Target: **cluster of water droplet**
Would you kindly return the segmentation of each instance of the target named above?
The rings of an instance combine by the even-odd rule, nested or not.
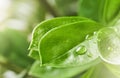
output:
[[[92,57],[92,54],[89,52],[88,51],[85,45],[80,45],[77,49],[76,47],[76,52],[75,50],[76,54],[81,55],[87,54],[88,57]],[[93,32],[93,34],[91,36],[90,34],[86,35],[85,40],[89,40],[87,41],[92,40],[93,36],[94,36],[98,33],[97,32]],[[96,41],[94,41],[94,42],[97,46]]]

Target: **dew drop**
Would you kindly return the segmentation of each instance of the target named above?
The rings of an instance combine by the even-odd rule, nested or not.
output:
[[[108,47],[108,50],[111,51],[114,49],[112,47]]]
[[[86,35],[85,39],[88,39],[89,37],[89,35]]]
[[[96,30],[94,33],[93,31],[93,35],[96,35],[97,34]]]
[[[88,35],[90,34],[86,35],[85,39],[87,40],[91,40],[92,39],[92,35]]]
[[[87,53],[88,58],[89,57],[92,57],[92,54],[91,53]]]
[[[76,53],[79,55],[82,55],[86,53],[87,51],[86,47],[85,46],[81,46],[76,49]]]

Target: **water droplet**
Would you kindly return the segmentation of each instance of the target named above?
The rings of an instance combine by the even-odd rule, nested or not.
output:
[[[87,51],[86,47],[85,46],[81,46],[76,49],[76,53],[79,55],[82,55],[86,53]]]
[[[85,39],[88,39],[89,37],[89,35],[86,35]]]
[[[111,51],[114,49],[112,47],[108,47],[108,50]]]
[[[89,57],[92,57],[92,54],[91,53],[87,53],[88,58]]]
[[[93,35],[96,35],[97,34],[96,30],[94,33],[93,31]]]
[[[86,35],[85,39],[87,40],[91,40],[93,37],[92,36],[94,35]]]

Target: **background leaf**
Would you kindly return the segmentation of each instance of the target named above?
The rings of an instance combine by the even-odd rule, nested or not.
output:
[[[78,0],[55,0],[57,8],[58,10],[59,8],[59,13],[60,11],[61,15],[76,15],[77,13],[77,9],[73,9],[75,8],[78,8]]]
[[[94,20],[99,22],[105,25],[107,25],[111,23],[112,25],[116,20],[116,19],[120,18],[120,0],[79,0],[79,6],[80,4],[79,9],[79,15],[82,16],[87,17]]]

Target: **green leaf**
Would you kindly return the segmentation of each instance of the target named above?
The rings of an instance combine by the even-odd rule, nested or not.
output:
[[[88,65],[88,63],[91,63],[98,58],[98,48],[97,48],[97,44],[96,44],[97,42],[96,41],[97,41],[96,35],[93,36],[92,37],[90,37],[89,38],[78,44],[79,45],[73,46],[70,50],[66,51],[66,52],[64,51],[64,47],[61,46],[60,44],[57,44],[57,47],[55,47],[56,48],[55,51],[51,51],[51,53],[56,52],[56,54],[54,53],[55,55],[54,56],[56,56],[56,58],[54,58],[53,60],[49,60],[50,62],[46,63],[46,65],[49,65],[54,67],[75,67],[75,66],[80,66],[80,67],[83,66],[87,64]],[[56,55],[58,54],[59,51],[57,51],[57,48],[59,49],[62,49],[59,54],[61,54],[61,55],[59,55],[58,57]],[[50,59],[48,58],[49,56],[47,56],[47,54],[45,54],[43,56],[46,57],[46,59]],[[67,44],[67,43],[63,43],[64,45],[69,47],[68,45],[65,45],[65,44]],[[54,48],[54,46],[51,46],[50,48]],[[90,36],[90,35],[87,35],[86,37]],[[49,53],[50,55],[54,55]],[[63,53],[61,53],[62,51],[63,50]],[[60,48],[60,46],[61,46],[62,48]],[[59,47],[58,45],[60,45]],[[49,52],[48,50],[47,52]],[[71,45],[71,44],[68,44]],[[46,47],[47,48],[47,47]],[[66,48],[66,47],[65,47]],[[93,48],[94,48],[94,49]],[[46,50],[46,49],[45,49]],[[42,53],[42,52],[41,52]],[[44,59],[44,58],[43,59]],[[44,61],[44,60],[43,60]]]
[[[30,48],[32,51],[35,50],[34,52],[39,52],[39,54],[36,54],[36,57],[38,57],[42,60],[39,60],[43,63],[41,64],[49,64],[53,66],[61,67],[74,66],[83,65],[88,63],[94,60],[98,57],[97,50],[97,45],[95,44],[96,40],[96,37],[92,37],[91,40],[86,40],[85,42],[85,37],[92,36],[93,34],[93,32],[97,31],[101,28],[104,27],[94,22],[84,18],[74,17],[61,17],[63,18],[58,18],[47,21],[42,23],[35,29],[33,35],[33,39]],[[86,49],[86,52],[81,55],[79,54],[81,50],[81,46],[84,46],[84,49]],[[94,46],[95,49],[94,50],[90,49],[93,48],[90,46]],[[79,49],[80,49],[79,53],[75,51]],[[67,22],[65,21],[66,19],[67,21]],[[86,59],[87,57],[87,61]]]
[[[87,65],[86,65],[79,67],[65,68],[57,68],[49,66],[44,66],[40,67],[40,65],[39,61],[36,61],[31,68],[29,72],[29,75],[36,76],[34,77],[41,78],[49,78],[47,77],[54,78],[71,78],[71,77],[83,72],[84,71],[89,68],[89,67],[97,64],[98,62],[98,60],[94,61],[94,62]]]
[[[46,33],[41,39],[39,43],[39,48],[38,46],[41,55],[42,57],[42,64],[47,64],[51,62],[52,60],[56,60],[57,61],[56,59],[60,57],[62,57],[60,61],[63,61],[58,63],[60,63],[64,62],[63,65],[64,63],[67,64],[67,62],[69,66],[83,65],[93,60],[97,58],[97,50],[96,48],[94,52],[95,56],[93,55],[93,58],[90,58],[86,55],[88,54],[82,55],[76,54],[75,49],[79,48],[81,46],[79,45],[78,47],[71,51],[70,50],[76,46],[84,41],[86,36],[89,35],[93,35],[93,32],[98,31],[101,27],[102,29],[102,26],[92,21],[83,21],[75,23],[72,24],[64,25],[60,27],[55,28]],[[88,61],[86,62],[84,58],[88,58],[89,60],[90,61],[86,60]],[[84,60],[82,61],[82,63],[80,59]],[[86,46],[88,45],[84,45],[82,46]],[[64,65],[62,66],[66,66],[68,65]],[[88,49],[90,48],[85,47]],[[95,47],[96,43],[95,45],[93,44]],[[90,51],[91,52],[92,52],[92,50]],[[68,59],[67,61],[65,60]],[[92,43],[94,42],[90,42]],[[90,47],[89,45],[88,47]],[[89,50],[87,51],[89,52]],[[90,53],[92,54],[94,53],[92,53]]]
[[[96,41],[96,34],[94,37],[93,34],[93,33],[97,31],[101,28],[104,27],[100,25],[93,21],[89,20],[85,18],[75,17],[60,17],[62,18],[57,18],[40,23],[41,24],[37,26],[33,32],[33,36],[31,44],[29,49],[31,50],[30,52],[30,56],[31,56],[38,59],[38,60],[40,59],[41,64],[45,64],[56,67],[66,67],[77,66],[84,65],[93,61],[98,58],[97,46]],[[89,36],[93,36],[92,38],[88,40],[86,39],[85,41],[85,36],[86,38]],[[83,51],[81,51],[81,49],[83,46]],[[93,45],[95,49],[90,49],[93,48]],[[79,50],[77,53],[76,51],[79,49]],[[83,52],[84,51],[86,52]]]
[[[99,22],[105,25],[111,24],[110,25],[114,23],[119,17],[120,19],[120,0],[79,0],[79,6],[80,4],[79,9],[79,15],[82,16],[87,17],[94,20]]]
[[[87,18],[79,17],[58,17],[60,18],[56,18],[49,20],[45,21],[41,23],[34,29],[33,34],[32,40],[30,45],[29,48],[30,51],[29,56],[30,56],[34,58],[39,60],[40,57],[38,51],[38,47],[39,41],[40,41],[42,36],[50,30],[57,27],[67,24],[76,22],[85,20],[89,20]]]

